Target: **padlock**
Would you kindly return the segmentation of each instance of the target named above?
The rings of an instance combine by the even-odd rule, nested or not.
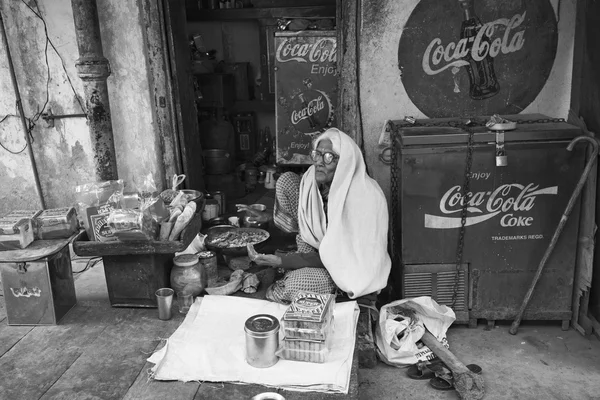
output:
[[[502,167],[507,166],[508,162],[504,145],[504,131],[496,131],[496,167]]]
[[[507,166],[508,163],[506,155],[496,155],[496,166],[498,167],[502,167]]]

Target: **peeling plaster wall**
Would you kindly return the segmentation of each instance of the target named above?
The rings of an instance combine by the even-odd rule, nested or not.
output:
[[[135,190],[151,172],[160,190],[164,180],[160,146],[152,113],[144,44],[137,0],[97,0],[104,52],[111,64],[112,74],[108,79],[108,84],[119,177],[125,180],[128,190]],[[75,202],[73,189],[76,185],[96,180],[88,128],[85,118],[56,119],[54,127],[49,127],[40,117],[32,131],[34,153],[47,208],[71,205]],[[31,119],[42,107],[46,99],[46,79],[48,75],[44,52],[46,41],[42,21],[20,0],[0,0],[0,9],[3,16],[20,92],[26,116]],[[75,64],[78,54],[70,0],[38,0],[41,13],[47,24],[48,35],[62,57],[66,70],[66,75],[60,59],[52,47],[48,47],[49,78],[48,105],[53,114],[81,114],[82,110],[67,80],[67,73],[77,94],[83,97],[83,84],[77,75]],[[31,164],[26,150],[16,156],[0,147],[0,216],[15,208],[35,208],[39,206]],[[6,50],[0,42],[0,120],[6,115],[17,115],[14,92],[9,73]],[[0,126],[0,143],[12,151],[22,150],[26,142],[19,118],[9,116]],[[26,0],[34,10],[35,1]]]
[[[390,168],[379,161],[379,155],[383,147],[377,144],[385,121],[399,119],[409,116],[420,118],[426,117],[412,102],[404,89],[398,67],[398,43],[404,26],[414,8],[420,0],[381,0],[381,1],[362,1],[361,25],[359,34],[360,42],[360,82],[363,128],[367,158],[371,173],[379,183],[389,199],[390,189]],[[567,118],[570,100],[575,24],[576,0],[552,0],[555,11],[560,4],[558,27],[559,36],[557,52],[554,64],[547,82],[537,98],[522,113],[540,113],[555,117]]]
[[[164,175],[162,164],[162,151],[153,117],[148,74],[139,5],[137,0],[97,0],[104,55],[110,62],[112,72],[108,79],[108,85],[119,177],[125,181],[127,190],[134,190],[140,187],[148,173],[152,173],[156,184],[162,186]]]

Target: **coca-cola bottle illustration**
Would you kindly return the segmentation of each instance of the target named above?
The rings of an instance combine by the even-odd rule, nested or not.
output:
[[[467,39],[467,47],[468,53],[465,60],[470,64],[466,66],[470,82],[470,97],[475,100],[485,99],[495,95],[500,91],[500,86],[495,74],[493,60],[489,53],[481,60],[475,60],[472,56],[471,52],[477,35],[482,26],[480,19],[475,13],[474,4],[474,0],[458,0],[462,7],[464,12],[464,20],[461,26],[461,39]],[[489,39],[486,35],[482,35],[481,39],[481,43],[489,43]]]

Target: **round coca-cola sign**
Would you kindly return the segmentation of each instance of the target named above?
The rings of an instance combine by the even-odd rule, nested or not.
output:
[[[500,0],[421,0],[416,6],[407,21],[399,41],[398,58],[403,85],[411,101],[428,117],[446,117],[520,113],[536,98],[548,79],[555,60],[558,38],[556,16],[549,0],[528,1]]]
[[[292,105],[290,114],[290,122],[297,130],[307,135],[316,135],[330,127],[333,119],[333,109],[330,98],[327,93],[321,90],[309,89],[293,94],[291,98]]]

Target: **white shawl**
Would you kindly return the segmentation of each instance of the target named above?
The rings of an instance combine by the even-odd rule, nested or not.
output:
[[[331,128],[318,137],[314,145],[316,147],[320,141],[327,138],[332,142],[334,151],[340,156],[330,189],[328,200],[328,225],[323,208],[323,203],[315,177],[315,167],[311,166],[303,176],[300,186],[300,197],[298,213],[300,233],[304,241],[319,250],[320,258],[338,287],[354,298],[378,291],[386,286],[391,267],[391,261],[387,251],[388,218],[388,209],[385,197],[378,183],[367,175],[361,151],[353,139],[337,129]]]

